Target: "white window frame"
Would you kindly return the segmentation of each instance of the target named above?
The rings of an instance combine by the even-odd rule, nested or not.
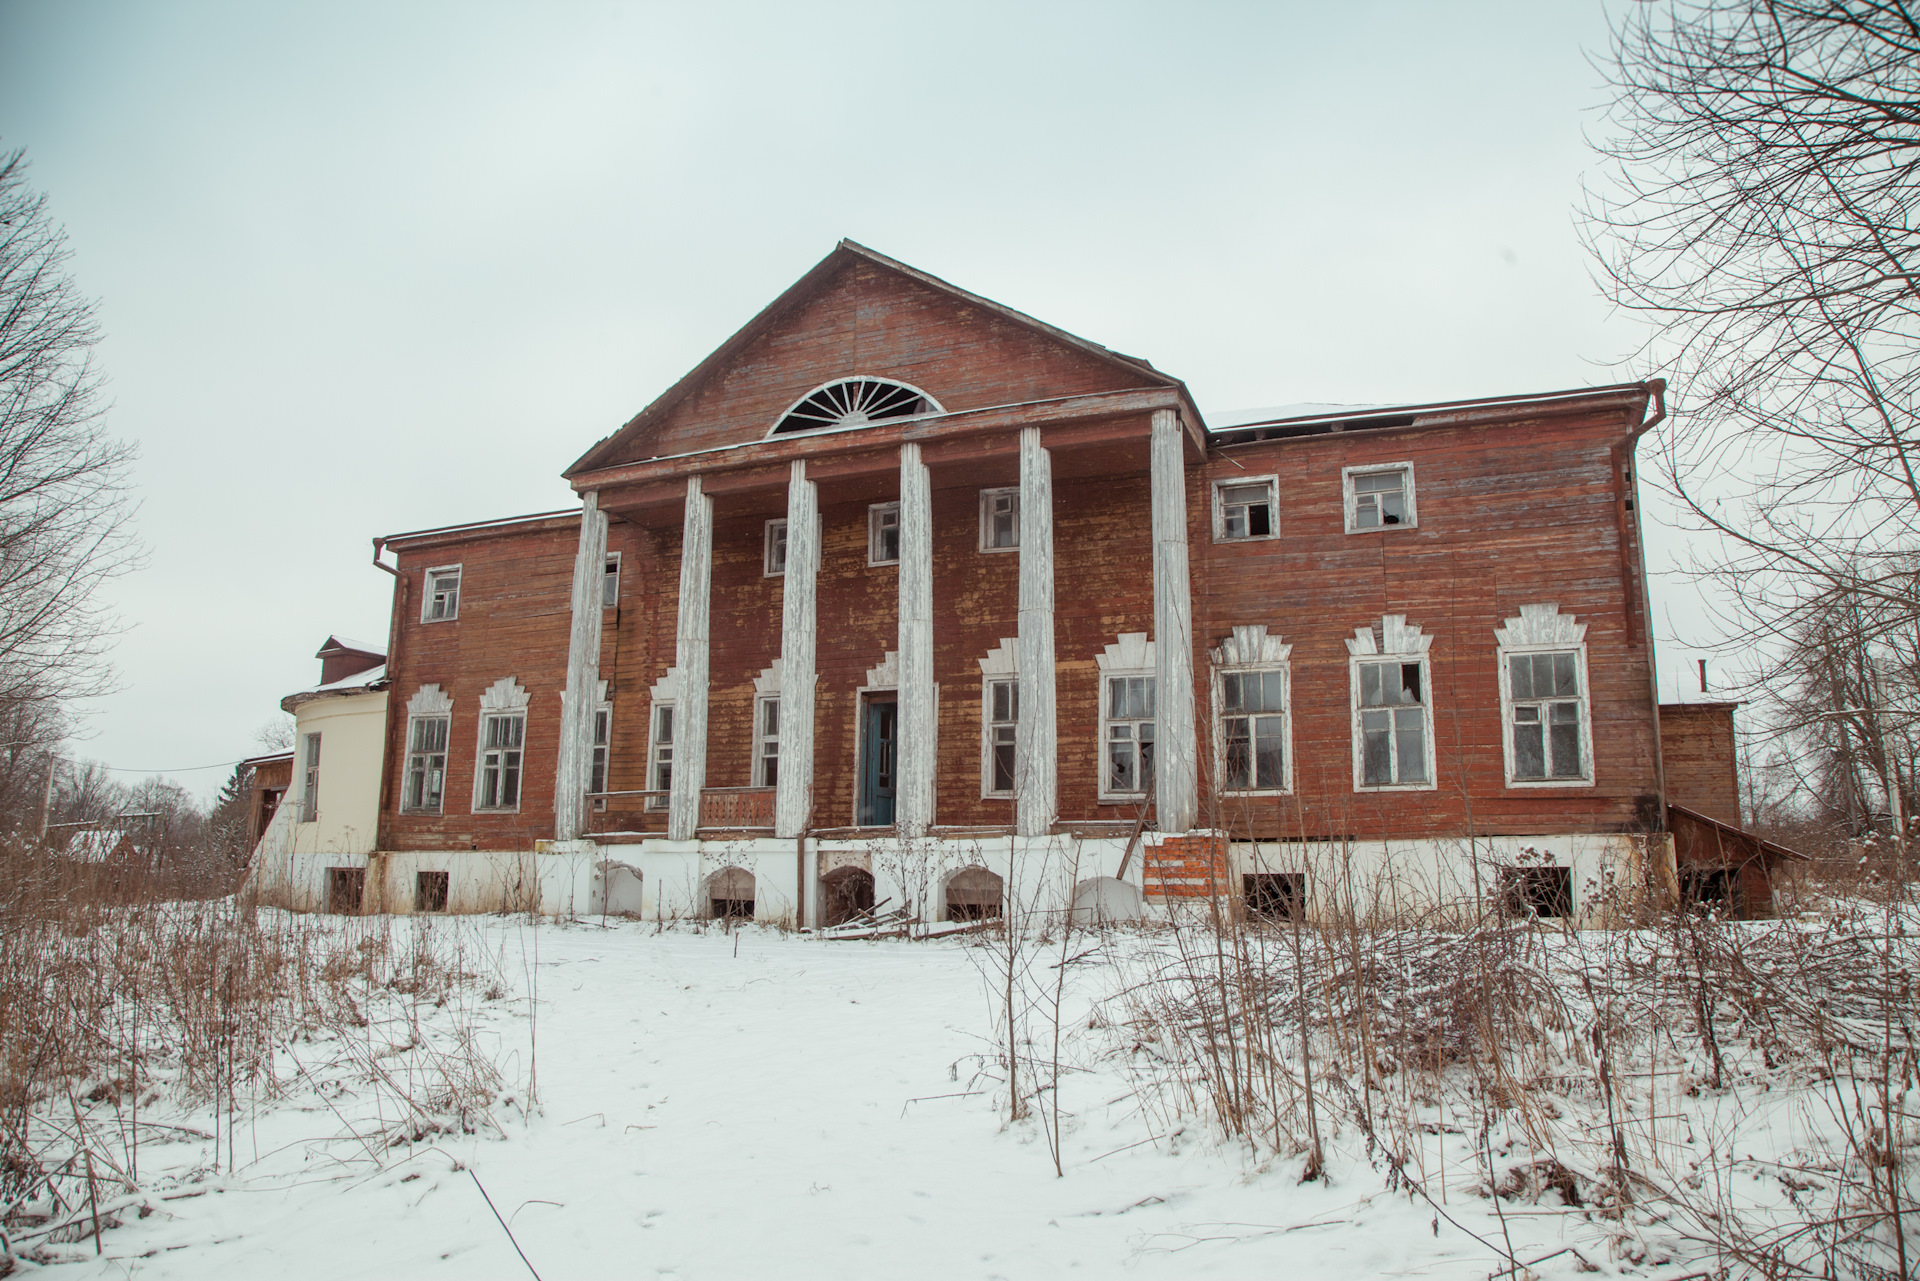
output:
[[[1438,790],[1434,693],[1428,649],[1432,638],[1422,635],[1418,626],[1407,624],[1403,615],[1383,616],[1378,633],[1372,626],[1356,629],[1355,638],[1346,642],[1349,649],[1350,723],[1354,792],[1361,793]],[[1418,664],[1420,671],[1425,781],[1368,784],[1364,778],[1364,736],[1361,717],[1364,709],[1361,703],[1361,665],[1378,663],[1397,665]],[[1394,761],[1398,765],[1397,742]],[[1392,708],[1406,705],[1383,705]]]
[[[424,571],[420,620],[422,624],[457,620],[461,596],[464,586],[463,564],[453,564],[428,568]],[[435,576],[452,574],[456,579],[452,594],[451,607],[444,613],[435,615],[432,611],[434,602],[439,593],[435,589]]]
[[[303,736],[302,747],[303,788],[302,792],[300,822],[305,823],[317,822],[318,817],[319,770],[321,759],[322,733],[310,732]]]
[[[590,761],[589,793],[607,791],[610,772],[611,729],[612,707],[610,702],[602,701],[594,710],[593,739]],[[592,809],[604,812],[607,804],[606,797],[595,797]]]
[[[1017,674],[985,676],[982,681],[981,794],[982,799],[1012,799],[1017,795],[1019,762],[1017,745],[1019,718],[1019,680]],[[1013,748],[1012,778],[1005,789],[996,789],[994,771],[997,742],[996,735],[1002,728],[1012,734],[1007,745]],[[995,720],[995,694],[998,687],[1009,688],[1013,714],[1012,720]]]
[[[601,605],[603,609],[617,609],[619,605],[621,580],[621,564],[622,554],[618,551],[609,551],[604,554],[601,587]],[[612,600],[608,599],[608,583],[612,584]]]
[[[1506,620],[1505,626],[1495,629],[1497,671],[1505,784],[1509,789],[1539,789],[1590,788],[1595,786],[1596,767],[1593,744],[1591,699],[1585,626],[1570,615],[1559,614],[1557,604],[1531,604],[1522,606],[1520,615]],[[1515,700],[1512,693],[1509,657],[1545,653],[1571,653],[1575,655],[1583,776],[1571,778],[1517,779],[1513,736]],[[1528,703],[1565,702],[1566,698],[1528,699]]]
[[[868,567],[899,564],[898,552],[901,504],[897,501],[869,505],[868,536]],[[889,512],[894,515],[895,555],[890,559],[879,559],[878,555],[881,549],[882,515]]]
[[[1290,663],[1241,665],[1216,669],[1213,689],[1215,744],[1219,790],[1223,795],[1242,796],[1287,795],[1293,792],[1293,761]],[[1225,684],[1227,676],[1263,675],[1270,672],[1278,672],[1282,678],[1282,706],[1278,713],[1281,719],[1282,759],[1281,779],[1275,785],[1258,785],[1247,787],[1235,787],[1227,782],[1227,720],[1231,717],[1273,716],[1273,712],[1231,713],[1226,709]]]
[[[1294,768],[1292,700],[1290,653],[1292,647],[1276,635],[1269,635],[1265,625],[1237,626],[1210,655],[1213,663],[1212,699],[1216,789],[1221,795],[1244,796],[1286,795],[1293,793]],[[1283,744],[1282,779],[1277,787],[1229,788],[1226,781],[1226,736],[1225,679],[1227,675],[1241,675],[1277,671],[1283,674]]]
[[[754,701],[752,787],[776,787],[780,745],[779,718],[780,693],[757,695]],[[769,780],[766,767],[770,759],[774,763],[775,777]],[[767,728],[767,714],[770,707],[772,711],[773,722],[771,733]]]
[[[471,811],[476,814],[518,813],[523,806],[527,782],[528,740],[528,694],[511,676],[499,679],[482,694],[476,737],[476,752]],[[512,805],[482,804],[489,751],[517,752],[519,757]],[[489,749],[490,725],[495,721],[518,719],[518,746]]]
[[[983,554],[1018,552],[1021,532],[1020,489],[1016,486],[984,489],[979,491],[980,515],[979,549]],[[1012,542],[1005,545],[993,545],[994,505],[1002,498],[1011,498]]]
[[[763,536],[763,577],[785,577],[786,563],[788,548],[788,518],[776,518],[765,521]],[[777,566],[775,552],[777,546],[779,555]]]
[[[645,791],[667,791],[671,789],[658,787],[659,768],[663,763],[660,758],[660,750],[664,746],[669,754],[665,764],[670,772],[676,765],[678,740],[670,735],[669,740],[663,744],[659,735],[660,714],[662,710],[669,713],[673,735],[678,733],[677,701],[670,698],[656,698],[650,704],[647,729],[648,757]],[[663,795],[646,797],[645,809],[655,811],[667,810],[670,798]]]
[[[451,735],[451,711],[414,713],[408,717],[406,745],[406,763],[402,781],[401,812],[405,814],[436,815],[444,813]],[[410,804],[417,761],[434,757],[439,757],[439,791],[433,804]],[[442,740],[438,751],[419,748],[417,741],[417,727],[436,723],[443,727]]]
[[[1098,682],[1097,688],[1096,799],[1099,804],[1133,804],[1143,801],[1153,789],[1151,775],[1143,771],[1140,791],[1123,793],[1110,790],[1109,734],[1113,719],[1110,715],[1110,678],[1143,677],[1153,680],[1157,667],[1154,643],[1143,633],[1120,633],[1115,644],[1108,645],[1096,658]],[[1158,696],[1156,689],[1154,703],[1157,714]],[[1156,758],[1158,750],[1158,736],[1156,731]]]
[[[1393,462],[1346,467],[1342,469],[1343,504],[1345,532],[1349,534],[1376,534],[1416,528],[1418,524],[1415,467],[1412,461]],[[1358,494],[1355,484],[1355,477],[1384,473],[1400,471],[1404,474],[1405,519],[1398,524],[1361,527],[1357,524],[1358,508]]]
[[[1280,537],[1280,522],[1278,508],[1278,474],[1252,474],[1241,476],[1217,478],[1212,482],[1212,521],[1213,539],[1214,543],[1269,541]],[[1270,512],[1270,532],[1263,534],[1229,535],[1226,531],[1226,505],[1222,496],[1225,489],[1262,484],[1267,487]]]

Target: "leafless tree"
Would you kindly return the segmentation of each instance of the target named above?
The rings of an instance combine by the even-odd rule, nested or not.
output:
[[[101,382],[91,354],[99,335],[92,302],[81,294],[71,276],[64,233],[49,215],[46,197],[28,186],[24,154],[16,150],[0,154],[0,711],[26,702],[60,706],[103,689],[109,677],[104,654],[115,630],[98,593],[103,583],[132,566],[137,551],[129,534],[128,467],[133,451],[105,433]]]
[[[1600,148],[1612,160],[1607,177],[1588,189],[1585,229],[1602,283],[1616,304],[1649,320],[1653,332],[1639,359],[1670,370],[1681,398],[1659,444],[1665,479],[1696,526],[1721,547],[1695,565],[1731,587],[1740,606],[1736,627],[1747,638],[1780,634],[1819,612],[1836,591],[1891,603],[1890,624],[1911,626],[1920,597],[1914,559],[1920,499],[1915,413],[1920,304],[1920,227],[1914,219],[1920,151],[1920,14],[1898,0],[1665,0],[1626,7],[1603,67],[1617,95]]]

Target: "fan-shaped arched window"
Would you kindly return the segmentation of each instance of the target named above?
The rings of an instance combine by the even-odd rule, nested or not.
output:
[[[860,427],[872,422],[943,412],[938,402],[917,388],[891,379],[871,377],[853,377],[830,382],[805,395],[782,415],[773,428],[773,434],[804,432],[828,428]]]

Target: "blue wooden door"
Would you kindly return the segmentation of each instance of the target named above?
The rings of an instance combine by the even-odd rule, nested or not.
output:
[[[870,699],[865,703],[860,769],[861,786],[859,823],[863,826],[891,826],[895,817],[895,772],[897,725],[897,703],[891,699],[885,700]]]

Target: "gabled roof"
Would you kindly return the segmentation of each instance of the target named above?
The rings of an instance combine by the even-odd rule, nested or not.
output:
[[[314,657],[324,657],[331,653],[345,652],[381,658],[387,657],[387,649],[385,644],[374,644],[351,639],[338,634],[330,634]]]
[[[594,445],[562,474],[569,479],[617,460],[622,448],[661,419],[787,314],[822,290],[843,268],[860,261],[876,265],[1119,368],[1151,385],[1185,388],[1181,381],[1154,368],[1149,362],[1114,351],[971,292],[844,238],[830,253],[713,352],[620,429]]]

